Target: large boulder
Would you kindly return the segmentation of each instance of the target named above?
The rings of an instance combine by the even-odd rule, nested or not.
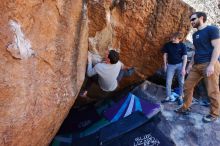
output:
[[[87,54],[87,19],[84,19],[82,11],[83,5],[81,0],[67,1],[62,0],[56,1],[36,1],[30,0],[8,1],[2,0],[0,6],[1,11],[0,14],[0,51],[1,49],[0,58],[0,145],[23,146],[29,145],[36,146],[48,145],[50,141],[56,133],[65,117],[67,116],[69,110],[73,104],[83,81],[86,64]]]
[[[163,0],[159,1],[153,0],[148,1],[140,0],[105,0],[90,0],[86,1],[78,0],[58,0],[54,1],[50,0],[42,1],[29,0],[9,1],[2,0],[0,4],[0,26],[0,89],[0,145],[15,145],[19,146],[32,145],[48,145],[53,136],[54,136],[75,100],[84,79],[87,56],[87,49],[94,51],[103,56],[106,49],[111,47],[116,48],[121,51],[121,60],[127,65],[132,66],[136,66],[139,71],[147,76],[152,74],[161,64],[162,60],[160,49],[171,34],[176,31],[181,31],[186,35],[189,29],[189,23],[188,16],[193,10],[181,1],[177,0]],[[130,82],[136,80],[136,78],[132,78]]]
[[[139,72],[143,74],[147,77],[151,75],[161,66],[162,62],[162,54],[160,50],[164,43],[168,41],[172,33],[179,31],[183,33],[185,37],[190,29],[189,17],[192,12],[192,8],[183,2],[178,0],[160,0],[162,1],[150,0],[146,1],[142,0],[113,0],[113,3],[109,3],[109,1],[103,1],[90,0],[88,3],[89,34],[89,50],[98,53],[103,57],[106,49],[115,48],[119,50],[122,62],[126,65],[131,66],[135,66]],[[135,77],[130,80],[131,83],[138,78]]]
[[[87,5],[88,7],[88,28],[89,46],[89,50],[95,54],[99,54],[104,59],[107,50],[111,49],[115,49],[120,52],[120,59],[125,65],[134,67],[138,73],[131,76],[133,77],[123,79],[120,83],[120,89],[143,79],[142,77],[148,78],[154,74],[158,68],[162,68],[162,57],[161,48],[169,39],[172,34],[178,31],[183,33],[183,37],[186,36],[190,28],[189,17],[193,10],[193,9],[183,2],[178,0],[167,0],[157,1],[153,0],[149,1],[139,0],[115,0],[111,1],[107,0],[106,1],[102,0],[99,1],[95,0],[89,0]],[[92,100],[99,100],[99,98],[105,98],[113,94],[104,94],[97,88],[92,88],[89,92],[89,97],[85,98],[78,98],[77,103],[83,104]]]

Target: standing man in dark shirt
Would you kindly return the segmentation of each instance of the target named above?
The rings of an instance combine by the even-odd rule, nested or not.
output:
[[[211,104],[210,105],[210,113],[203,118],[203,122],[211,122],[216,120],[219,116],[220,102],[219,81],[220,69],[220,65],[218,59],[220,52],[220,36],[219,29],[214,26],[208,26],[205,24],[207,17],[204,12],[196,12],[191,15],[190,20],[193,27],[198,29],[193,35],[193,44],[195,48],[195,53],[189,65],[189,69],[190,71],[185,83],[184,90],[184,102],[183,106],[175,111],[179,113],[185,114],[189,113],[189,108],[192,102],[194,88],[197,83],[203,78],[205,79],[206,86],[210,100]]]
[[[175,101],[175,99],[171,94],[171,87],[174,74],[177,73],[179,86],[180,90],[179,104],[183,103],[182,102],[183,90],[185,71],[187,60],[187,53],[186,46],[181,42],[180,42],[182,38],[182,34],[178,32],[176,33],[174,33],[171,39],[171,42],[165,44],[165,45],[162,50],[164,53],[163,57],[164,61],[164,69],[166,73],[167,71],[166,82],[166,99],[161,102]]]

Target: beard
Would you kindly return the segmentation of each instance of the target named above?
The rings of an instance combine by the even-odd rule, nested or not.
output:
[[[198,28],[200,26],[200,22],[198,21],[194,22],[192,24],[193,29],[194,28]]]

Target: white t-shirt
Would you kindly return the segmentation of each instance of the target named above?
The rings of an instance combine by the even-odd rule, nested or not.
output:
[[[105,91],[114,91],[117,87],[118,85],[117,78],[121,69],[123,65],[119,60],[116,64],[112,64],[100,63],[96,64],[92,69],[92,64],[90,63],[88,64],[87,75],[91,77],[92,76],[96,74],[98,74],[98,81],[101,89]]]

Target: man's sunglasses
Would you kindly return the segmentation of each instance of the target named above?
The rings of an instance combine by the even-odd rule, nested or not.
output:
[[[198,18],[193,18],[191,19],[190,20],[190,21],[194,21]]]

